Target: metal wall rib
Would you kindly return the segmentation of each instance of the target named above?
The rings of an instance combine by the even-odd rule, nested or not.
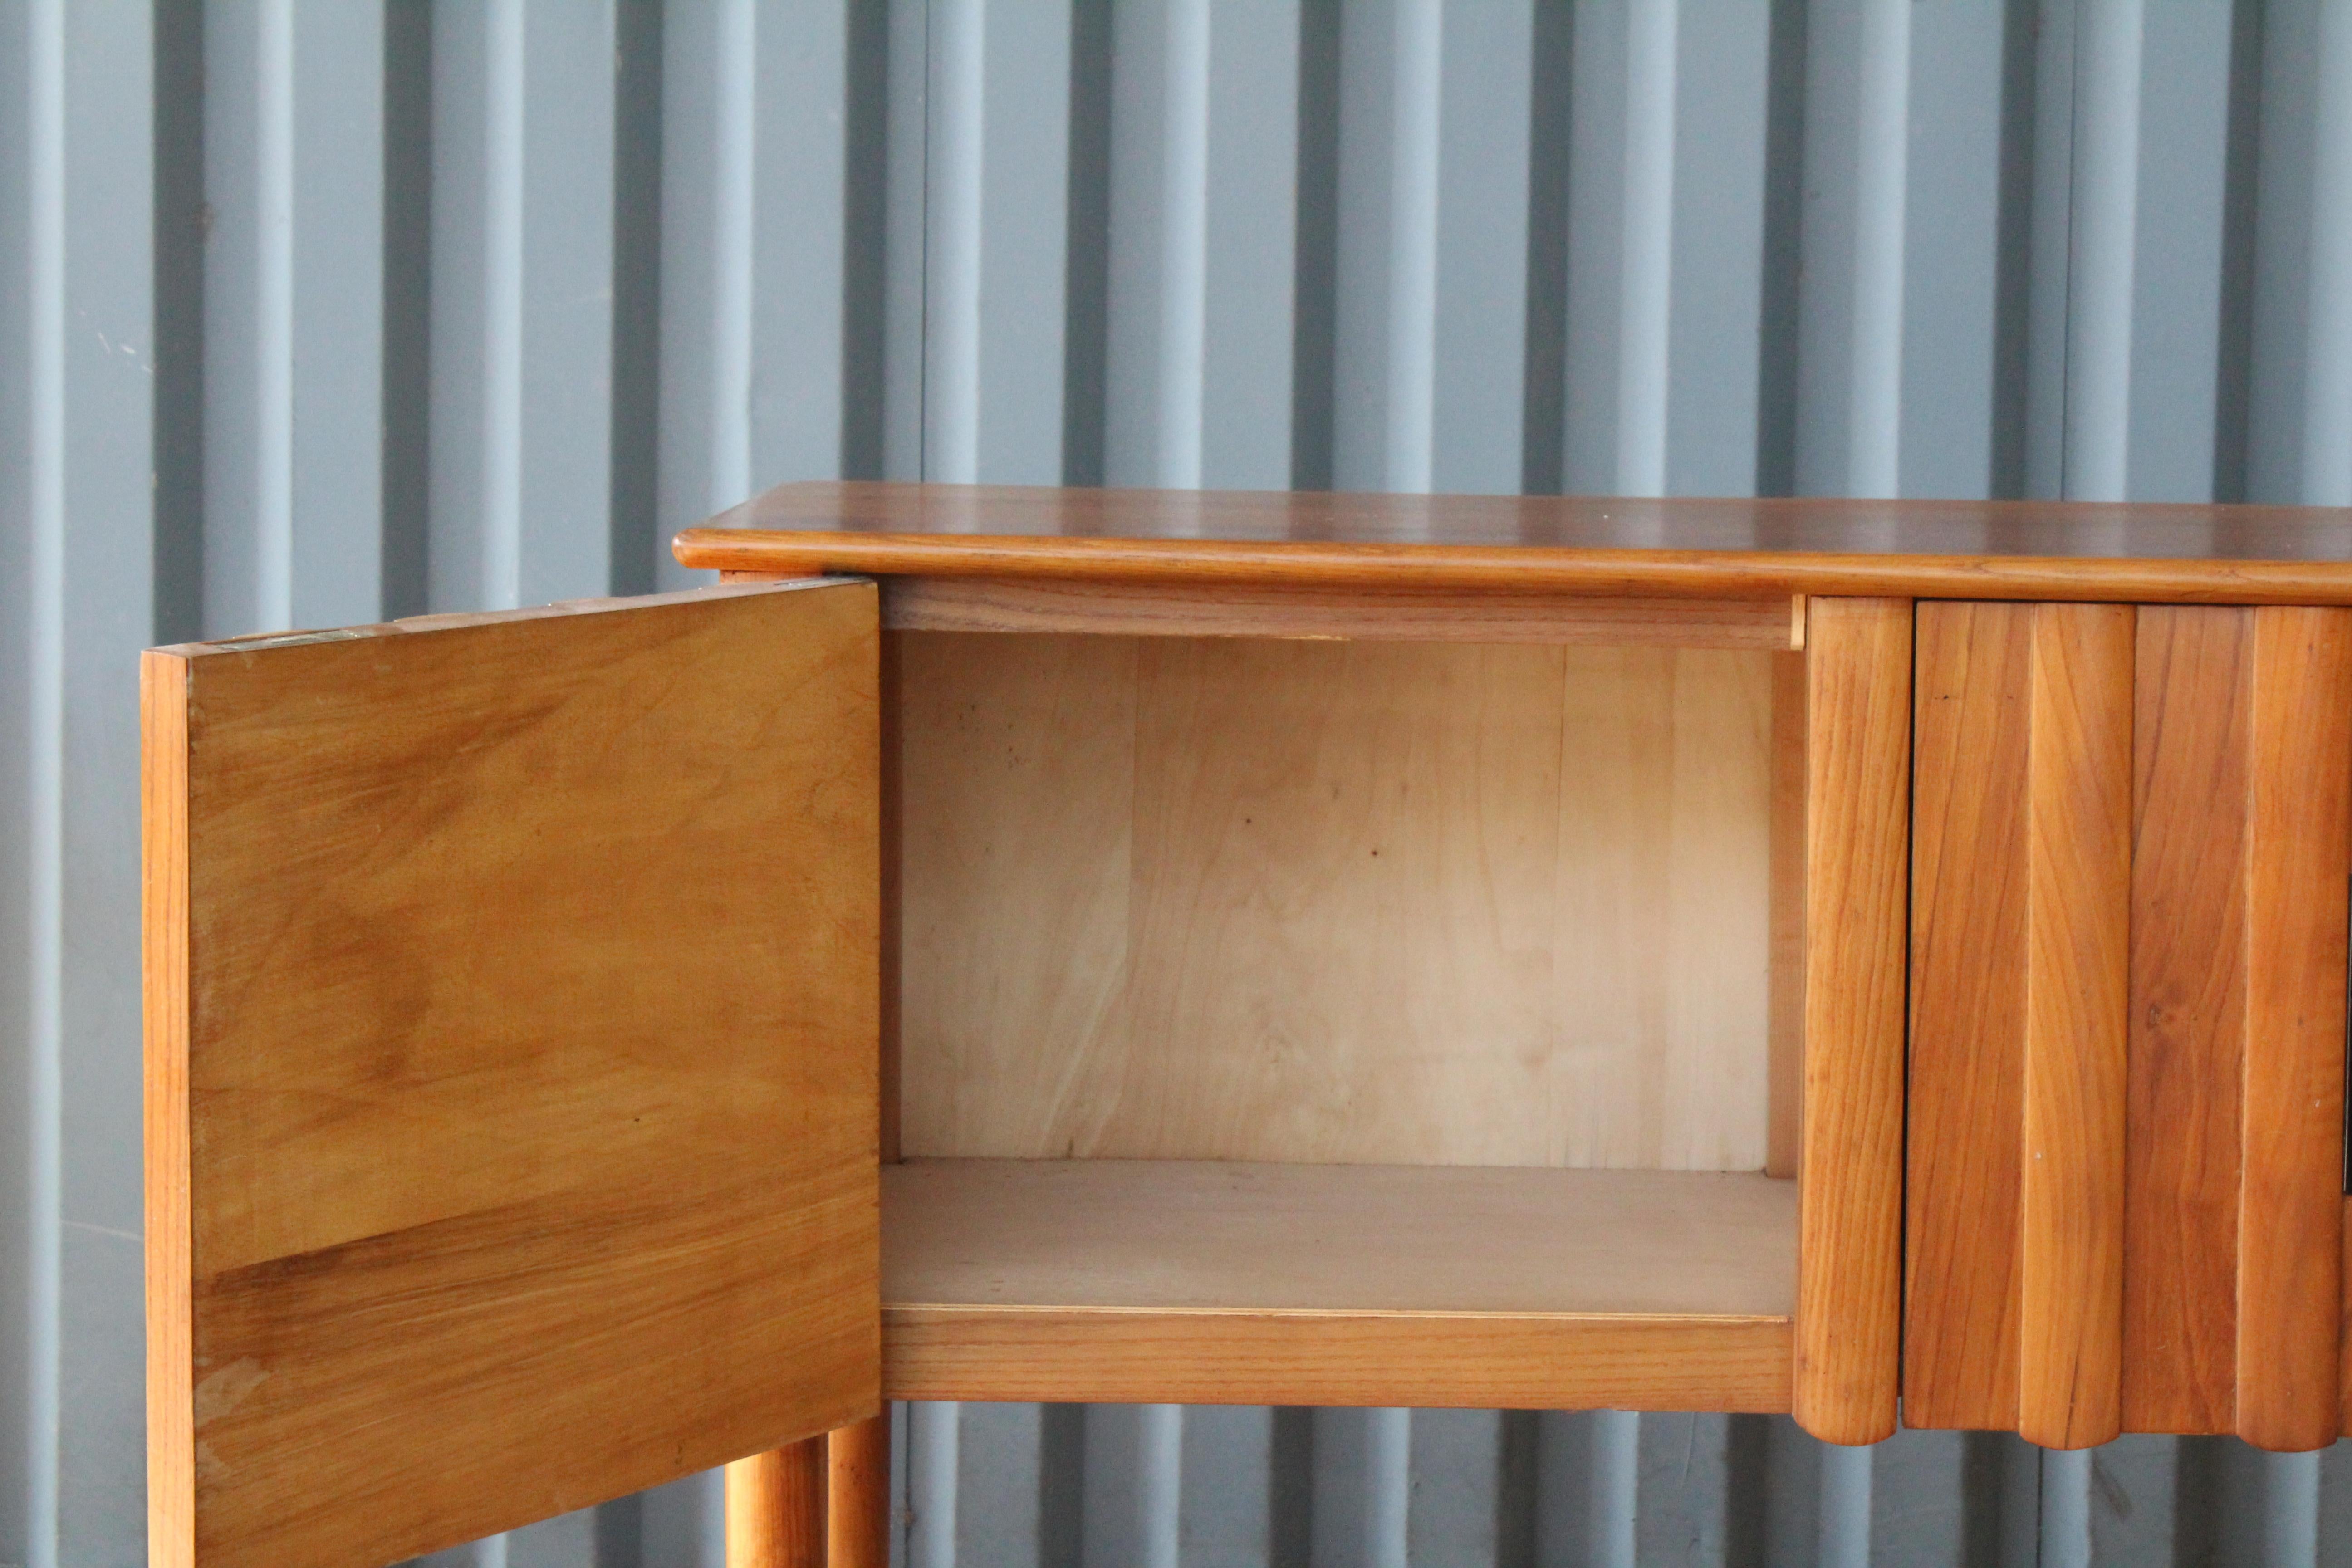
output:
[[[2352,3],[2314,0],[0,0],[0,1564],[133,1564],[142,1548],[134,649],[152,641],[683,584],[666,535],[770,482],[842,474],[1038,482],[1508,490],[2352,500]],[[924,1405],[900,1412],[898,1558],[906,1563],[2352,1563],[2352,1457],[2266,1458],[2231,1441],[2127,1438],[2087,1456],[2044,1456],[2010,1438],[1908,1432],[1871,1451],[1825,1450],[1780,1420],[1683,1416]],[[452,1560],[618,1568],[718,1562],[716,1488],[704,1478],[464,1549]]]

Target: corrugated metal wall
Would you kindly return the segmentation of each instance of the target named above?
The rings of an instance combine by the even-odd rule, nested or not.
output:
[[[153,641],[675,584],[666,533],[777,479],[841,474],[997,480],[1459,489],[2352,500],[2352,3],[2327,0],[0,0],[0,1563],[130,1564],[142,1560],[134,648]],[[901,1413],[906,1563],[2352,1563],[2352,1454],[2270,1459],[2231,1442],[2126,1439],[2090,1456],[2043,1456],[2010,1439],[1908,1433],[1873,1451],[1824,1450],[1778,1420],[1636,1415],[927,1406]],[[531,1529],[457,1556],[572,1568],[716,1563],[716,1490],[705,1479]]]

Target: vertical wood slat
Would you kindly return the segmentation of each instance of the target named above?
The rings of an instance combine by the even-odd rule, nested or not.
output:
[[[2343,1145],[2347,877],[2352,870],[2352,611],[2294,608],[2228,609],[2183,606],[2145,610],[2139,657],[2127,1267],[2126,1424],[2130,1429],[2236,1433],[2263,1448],[2303,1450],[2332,1441],[2342,1417]]]
[[[2245,1000],[2242,962],[2250,707],[2242,699],[2252,672],[2252,616],[2245,611],[2219,607],[2148,605],[2140,610],[2135,689],[2134,946],[2128,1072],[2124,1420],[2126,1430],[2219,1433],[2234,1426],[2240,1078]]]
[[[2018,1269],[2022,1104],[2023,986],[1985,982],[2026,972],[2025,847],[2032,606],[2019,604],[1922,604],[1917,616],[1911,950],[1906,1326],[1903,1394],[1906,1421],[1919,1427],[2013,1428],[2018,1414]]]
[[[1902,1228],[1906,906],[1909,847],[1912,607],[1907,600],[1812,598],[1809,607],[1805,1048],[1800,1185],[1799,1284],[1792,1410],[1800,1426],[1819,1438],[1846,1444],[1877,1441],[1894,1432],[1898,1392]]]
[[[2134,611],[2128,605],[1923,604],[1918,610],[1905,1415],[1913,1426],[2015,1428],[2043,1446],[2078,1448],[2119,1431]]]
[[[2078,1448],[2107,1441],[2120,1433],[2126,1071],[2128,991],[2134,610],[2128,605],[2034,605],[2027,801],[2027,922],[2019,1311],[2021,1354],[2018,1432],[2046,1447]]]
[[[827,1435],[820,1435],[728,1464],[725,1474],[726,1568],[826,1568]]]
[[[827,1511],[828,1568],[889,1568],[890,1412],[887,1405],[878,1415],[833,1432],[828,1441],[829,1479]]]
[[[2347,876],[2352,874],[2352,611],[2277,607],[2255,610],[2250,857],[2247,882],[2247,1010],[2238,1264],[2237,1432],[2265,1449],[2307,1450],[2330,1444],[2338,1428]]]

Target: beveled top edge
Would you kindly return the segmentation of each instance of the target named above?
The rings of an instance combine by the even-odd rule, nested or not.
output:
[[[2352,603],[2352,510],[2159,503],[1439,496],[1303,492],[1169,491],[842,482],[782,485],[677,538],[675,553],[685,565],[740,571],[834,571],[932,576],[1021,576],[1129,581],[1249,581],[1375,587],[1500,587],[1597,593],[1650,592],[1697,595],[1782,593],[2219,602]]]

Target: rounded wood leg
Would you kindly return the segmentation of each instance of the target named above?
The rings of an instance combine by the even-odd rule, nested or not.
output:
[[[729,1464],[726,1473],[727,1568],[824,1568],[827,1439],[822,1436]]]
[[[887,1406],[877,1417],[832,1432],[829,1446],[829,1568],[888,1568],[890,1419]]]

